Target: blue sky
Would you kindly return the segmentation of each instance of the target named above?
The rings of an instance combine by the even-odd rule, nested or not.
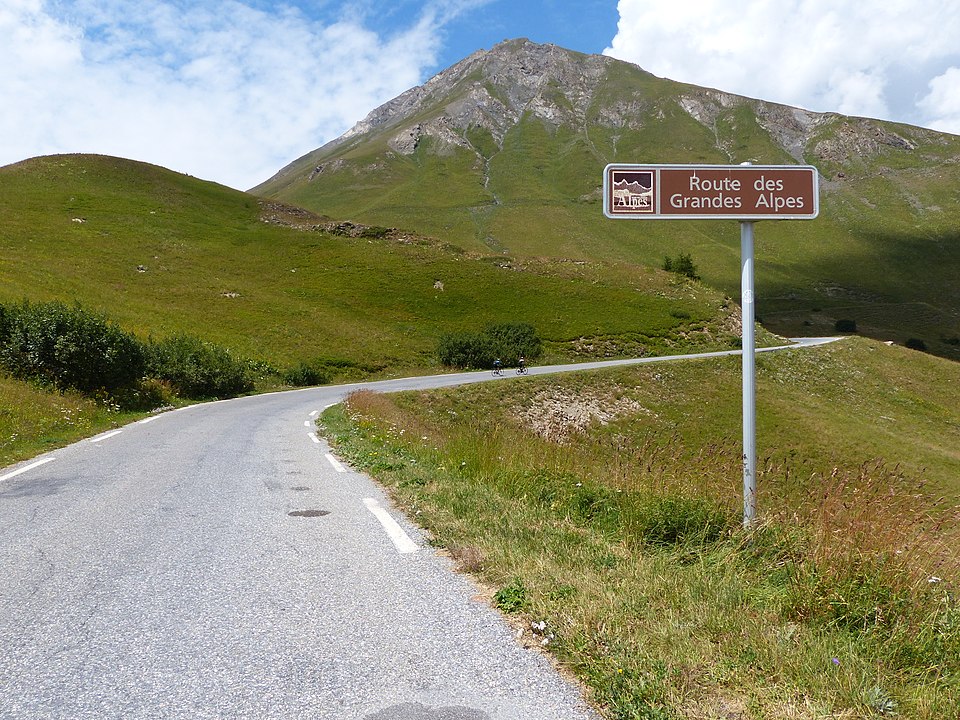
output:
[[[589,53],[605,53],[639,65],[656,75],[811,109],[895,120],[960,134],[960,4],[949,0],[884,0],[883,4],[849,0],[675,0],[666,4],[641,0],[273,0],[0,0],[0,166],[45,153],[95,152],[142,160],[245,190],[266,179],[290,161],[342,134],[372,109],[477,50],[509,38],[526,37]]]

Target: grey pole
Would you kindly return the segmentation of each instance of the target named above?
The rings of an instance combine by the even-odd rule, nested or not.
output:
[[[742,375],[743,397],[743,500],[744,506],[743,525],[746,530],[753,524],[756,512],[756,450],[755,365],[754,255],[754,230],[752,222],[741,222],[741,260],[742,264],[741,287],[742,331]]]

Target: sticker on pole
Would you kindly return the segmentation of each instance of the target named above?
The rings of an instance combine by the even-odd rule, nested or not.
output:
[[[814,219],[819,212],[818,171],[814,166],[732,165],[643,165],[611,164],[605,168],[603,182],[603,210],[607,218],[638,219],[728,219],[739,220]]]

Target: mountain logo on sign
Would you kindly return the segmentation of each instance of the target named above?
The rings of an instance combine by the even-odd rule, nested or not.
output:
[[[653,212],[654,208],[653,203],[654,186],[653,173],[649,171],[635,172],[620,172],[614,171],[612,175],[612,189],[611,212],[626,211],[631,213],[644,212]]]

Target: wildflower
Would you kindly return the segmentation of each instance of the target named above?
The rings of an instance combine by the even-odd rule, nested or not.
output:
[[[942,578],[941,578],[937,576],[932,576],[930,577],[929,577],[927,582],[930,584],[934,584],[942,582]]]
[[[835,666],[839,666],[840,665],[840,661],[838,658],[834,657],[833,659],[832,657],[832,662]]]

